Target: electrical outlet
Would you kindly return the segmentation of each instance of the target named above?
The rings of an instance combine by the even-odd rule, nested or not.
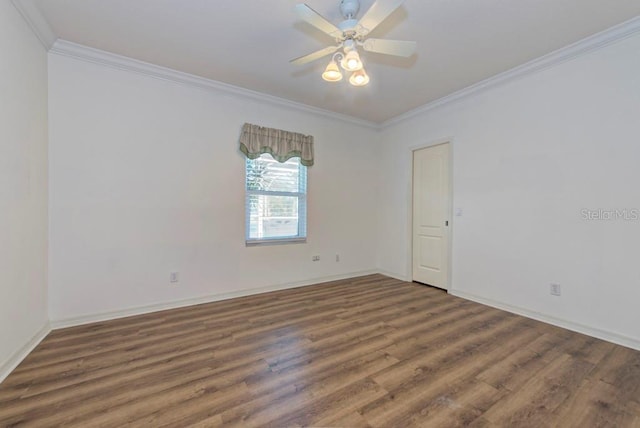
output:
[[[320,260],[320,256],[319,255],[316,255],[312,256],[312,261],[314,261],[315,262]]]
[[[560,296],[561,294],[561,288],[560,284],[556,283],[550,283],[550,294],[556,296]]]
[[[340,255],[338,254],[335,255],[335,260],[336,262],[340,262]]]
[[[170,275],[170,281],[171,283],[175,283],[179,282],[179,273],[177,272],[171,272]]]

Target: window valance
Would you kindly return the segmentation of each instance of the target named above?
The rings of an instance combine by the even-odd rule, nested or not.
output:
[[[244,123],[240,137],[240,150],[250,159],[257,159],[261,154],[268,153],[275,159],[280,162],[284,162],[293,157],[300,157],[302,165],[308,166],[312,166],[314,162],[313,140],[313,136],[276,129],[263,127],[254,124]]]

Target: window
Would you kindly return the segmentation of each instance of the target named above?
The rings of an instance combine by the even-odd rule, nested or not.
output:
[[[263,154],[254,160],[246,159],[246,241],[247,245],[266,243],[301,242],[306,242],[306,206],[307,168],[300,163],[300,158],[291,158],[283,163],[274,160],[270,154]]]

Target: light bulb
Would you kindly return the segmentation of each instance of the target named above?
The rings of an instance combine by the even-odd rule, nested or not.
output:
[[[353,73],[350,78],[349,81],[353,86],[364,86],[368,84],[370,80],[364,69],[362,69]]]
[[[341,81],[343,77],[340,71],[336,62],[333,59],[327,66],[325,70],[322,75],[322,77],[325,81],[332,82],[336,82]]]
[[[356,71],[362,69],[363,65],[361,61],[358,53],[355,48],[348,52],[342,60],[341,64],[344,69],[348,71]]]

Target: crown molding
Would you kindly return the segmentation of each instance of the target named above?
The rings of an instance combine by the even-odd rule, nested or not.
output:
[[[47,51],[51,48],[57,39],[57,37],[33,0],[10,0],[14,6],[22,16]]]
[[[230,94],[252,100],[298,111],[303,111],[375,130],[382,130],[434,109],[469,97],[557,65],[572,59],[589,53],[632,36],[640,32],[640,17],[637,17],[521,65],[501,73],[385,121],[378,123],[342,114],[275,96],[232,85],[115,54],[56,38],[48,24],[32,0],[11,0],[32,28],[45,47],[52,53],[160,79],[197,87],[208,90]]]
[[[276,106],[298,111],[302,111],[369,128],[379,130],[379,124],[369,121],[315,107],[278,97],[194,75],[130,58],[67,41],[59,38],[53,45],[49,52],[55,54],[101,65],[116,69],[132,72],[163,80],[187,85],[211,91],[220,92]]]
[[[444,105],[467,98],[474,95],[524,77],[594,51],[632,36],[640,32],[640,16],[639,16],[562,48],[506,71],[491,77],[446,96],[416,108],[379,124],[380,128],[384,129]]]

